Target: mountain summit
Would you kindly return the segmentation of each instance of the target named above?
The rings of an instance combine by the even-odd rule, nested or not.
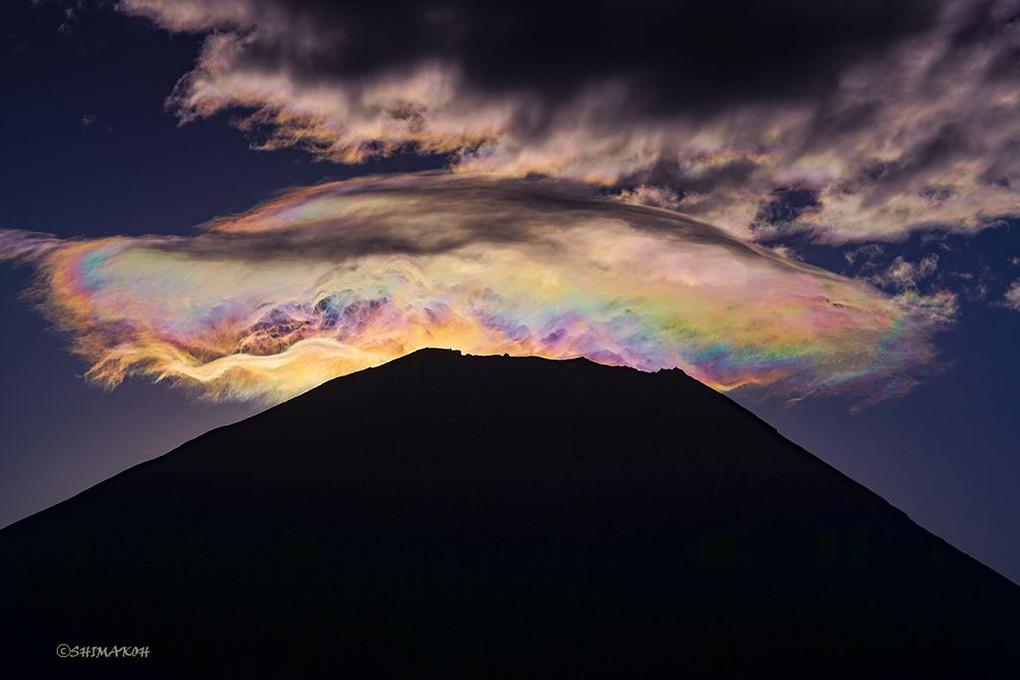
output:
[[[235,425],[219,428],[0,532],[0,593],[6,624],[1,665],[23,671],[7,677],[56,677],[81,673],[199,676],[218,671],[234,677],[919,677],[997,677],[1016,673],[1020,588],[919,527],[885,501],[786,439],[733,401],[675,370],[651,374],[578,360],[464,356],[448,350],[423,350],[374,369],[343,377]],[[57,658],[59,646],[148,646],[148,658]]]

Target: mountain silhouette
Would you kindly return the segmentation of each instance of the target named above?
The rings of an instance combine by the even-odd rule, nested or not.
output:
[[[0,532],[0,595],[5,623],[0,668],[15,668],[14,678],[125,674],[130,677],[624,677],[788,677],[957,678],[1016,677],[1020,588],[921,528],[889,503],[791,442],[742,407],[677,370],[648,373],[578,360],[465,356],[450,350],[422,350],[393,362],[338,379],[240,423],[217,429]],[[148,646],[148,658],[57,658],[58,646]]]

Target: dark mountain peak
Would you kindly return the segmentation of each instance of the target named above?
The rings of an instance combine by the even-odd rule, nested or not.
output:
[[[451,360],[465,356],[462,351],[451,348],[428,347],[416,350],[404,356],[387,363],[390,364],[401,365],[413,362],[426,361],[441,361],[445,359]]]
[[[889,504],[783,437],[739,405],[676,370],[649,373],[574,360],[463,355],[455,350],[424,349],[382,366],[337,379],[245,421],[212,431],[159,458],[133,468],[63,503],[0,532],[0,595],[17,630],[4,638],[5,657],[38,672],[54,659],[56,644],[146,644],[153,650],[146,669],[215,669],[258,676],[273,672],[368,676],[670,676],[985,677],[1017,658],[1012,646],[1020,605],[1019,588],[922,529]]]

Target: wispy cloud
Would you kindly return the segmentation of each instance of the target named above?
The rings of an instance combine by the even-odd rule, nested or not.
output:
[[[649,370],[678,366],[709,385],[725,390],[751,384],[788,397],[842,393],[866,403],[906,392],[931,366],[935,355],[929,339],[945,320],[944,311],[887,295],[871,287],[740,242],[720,230],[664,210],[600,199],[574,185],[545,181],[493,180],[418,175],[337,183],[296,191],[244,214],[215,221],[190,238],[154,236],[66,240],[24,232],[0,232],[0,258],[32,262],[39,272],[34,294],[42,310],[71,337],[73,349],[90,363],[88,378],[110,387],[133,375],[181,383],[213,399],[282,400],[329,379],[429,346],[453,347],[468,352],[587,358]]]
[[[197,65],[179,83],[168,103],[184,122],[233,108],[247,112],[240,120],[260,148],[298,146],[322,157],[350,163],[407,149],[451,154],[455,171],[512,177],[540,173],[607,185],[628,200],[670,201],[671,206],[716,224],[747,240],[806,229],[829,242],[899,238],[913,229],[979,230],[1018,213],[1020,102],[1020,5],[1013,1],[811,2],[641,3],[516,3],[512,12],[461,2],[376,8],[370,3],[258,0],[121,0],[118,7],[170,30],[209,33]]]
[[[910,262],[902,256],[897,256],[893,261],[884,271],[872,275],[867,279],[879,287],[892,288],[901,291],[912,290],[916,291],[920,282],[934,274],[938,267],[939,258],[937,254],[930,254],[915,262]]]
[[[1011,283],[1004,296],[1004,304],[1013,310],[1020,311],[1020,280],[1017,280]]]

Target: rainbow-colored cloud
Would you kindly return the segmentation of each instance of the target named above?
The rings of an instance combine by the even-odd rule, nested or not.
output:
[[[413,175],[328,184],[293,192],[242,215],[216,221],[192,237],[155,236],[70,240],[17,231],[0,232],[0,259],[32,261],[39,272],[34,293],[44,311],[71,337],[73,350],[90,362],[89,379],[111,387],[134,375],[182,384],[209,398],[279,402],[330,379],[430,346],[451,347],[470,353],[578,357],[645,370],[677,367],[721,391],[754,384],[793,398],[850,391],[866,402],[900,394],[914,385],[934,356],[930,338],[941,317],[932,305],[890,297],[870,287],[738,241],[722,231],[669,211],[600,199],[575,186],[555,182]]]

